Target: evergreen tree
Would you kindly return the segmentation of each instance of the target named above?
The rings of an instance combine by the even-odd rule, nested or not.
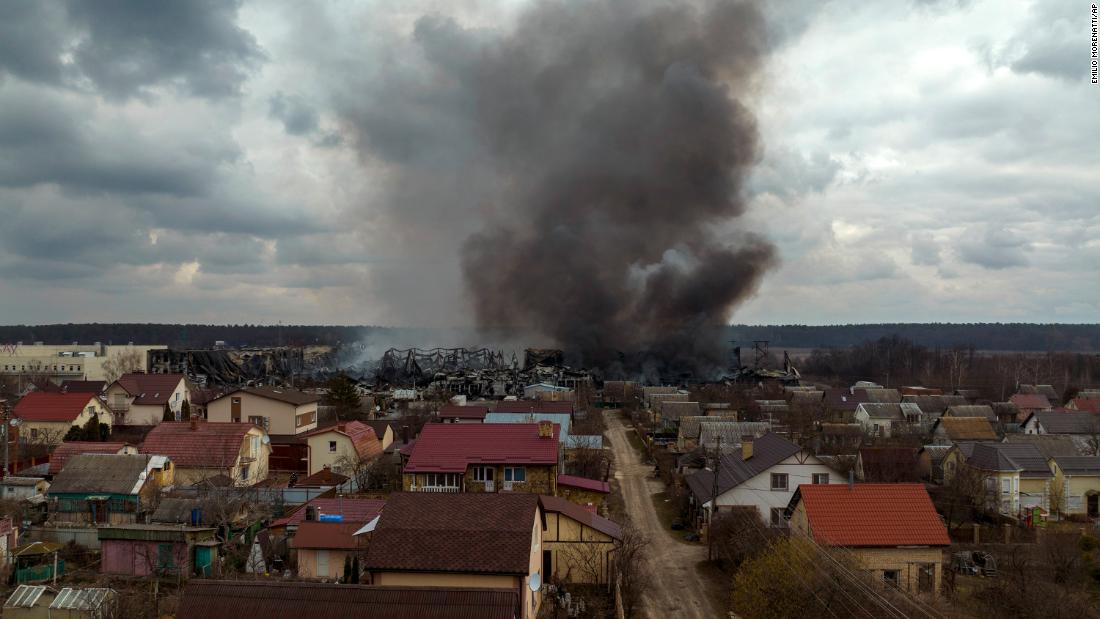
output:
[[[63,437],[63,441],[78,441],[83,440],[84,433],[82,428],[78,426],[71,426]]]
[[[82,440],[89,441],[101,441],[101,425],[98,418],[98,415],[92,415],[92,417],[84,424],[82,434]]]
[[[351,560],[349,556],[345,555],[345,560],[343,572],[343,578],[342,582],[347,583],[351,582],[352,566]]]
[[[167,422],[175,421],[175,416],[174,412],[170,409],[169,403],[166,402],[164,406],[162,421]]]
[[[328,385],[328,400],[329,404],[337,408],[337,412],[341,414],[346,414],[358,412],[361,406],[361,401],[358,389],[354,381],[344,374],[339,374],[330,381]]]
[[[351,582],[354,584],[359,584],[360,580],[360,566],[358,556],[355,556],[353,560],[352,565]]]
[[[189,421],[191,416],[189,403],[186,399],[181,403],[180,416],[181,421]]]

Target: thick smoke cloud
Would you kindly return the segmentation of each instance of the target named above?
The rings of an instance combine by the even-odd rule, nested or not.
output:
[[[399,80],[388,96],[408,95],[408,101],[390,101],[388,116],[371,107],[354,115],[362,149],[395,165],[393,193],[404,197],[421,179],[431,185],[432,157],[458,167],[467,184],[463,196],[421,190],[414,205],[402,200],[401,208],[466,229],[472,216],[479,225],[460,248],[464,283],[480,327],[514,329],[551,339],[587,364],[608,365],[619,352],[645,353],[666,366],[698,369],[697,360],[716,368],[725,349],[712,328],[725,322],[731,309],[753,291],[765,271],[776,261],[773,245],[752,233],[729,234],[730,221],[745,213],[745,176],[761,155],[755,119],[739,98],[752,92],[768,46],[765,25],[757,7],[745,2],[672,3],[606,0],[594,2],[541,2],[521,15],[513,32],[501,33],[464,29],[447,17],[421,17],[413,33],[434,78],[418,80],[415,88]],[[427,104],[433,112],[431,124],[416,116]],[[424,101],[446,101],[446,107],[432,107]]]

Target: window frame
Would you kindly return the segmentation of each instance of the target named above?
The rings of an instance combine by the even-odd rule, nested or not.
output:
[[[337,451],[337,441],[333,440],[329,441],[328,442],[328,453],[336,453]]]
[[[770,473],[770,489],[773,491],[789,491],[789,474],[785,473]],[[777,480],[782,479],[782,485],[777,485]]]
[[[811,479],[813,485],[828,485],[830,482],[829,477],[829,473],[813,473]]]
[[[781,507],[772,507],[770,510],[770,519],[769,526],[776,528],[786,528],[789,526],[789,522],[785,517],[785,508]]]
[[[900,580],[901,570],[895,570],[882,570],[882,581],[884,586],[897,588],[900,589],[901,580]],[[892,579],[889,575],[892,575]]]
[[[483,482],[495,481],[495,468],[487,466],[475,466],[473,469],[473,481],[485,483]]]
[[[504,469],[503,481],[515,483],[526,483],[526,466],[506,466]],[[516,473],[518,472],[519,474],[518,479]]]

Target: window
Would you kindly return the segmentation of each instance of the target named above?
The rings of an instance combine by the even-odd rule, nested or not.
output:
[[[509,482],[526,482],[525,467],[504,467],[504,481]]]
[[[265,416],[249,416],[249,423],[250,423],[264,429],[265,431],[269,431],[270,418]]]
[[[890,586],[895,588],[899,587],[900,581],[900,570],[883,570],[883,581],[884,585]]]
[[[788,474],[773,473],[771,476],[771,490],[788,491]]]
[[[157,544],[157,567],[160,569],[169,569],[175,567],[174,554],[174,549],[172,544]]]
[[[816,485],[821,484],[829,484],[829,473],[816,473],[812,475],[812,483]]]
[[[328,449],[329,453],[335,453],[337,450],[337,445],[336,441],[329,441],[328,444]]]
[[[491,467],[474,467],[473,472],[473,477],[474,481],[482,482],[494,480],[494,469]]]
[[[918,565],[918,591],[921,593],[932,593],[934,588],[935,568],[935,564],[929,563]]]
[[[242,481],[247,481],[249,478],[249,464],[242,464],[240,468],[240,476]]]
[[[785,508],[771,508],[770,513],[770,523],[772,527],[783,528],[787,527],[787,521],[785,517]]]
[[[1005,477],[1002,481],[1002,494],[1011,494],[1012,484],[1012,480]]]
[[[430,473],[425,475],[425,486],[434,487],[458,487],[458,474],[454,473]]]

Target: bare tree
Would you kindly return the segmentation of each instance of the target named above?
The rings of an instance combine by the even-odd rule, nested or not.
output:
[[[628,523],[622,527],[621,538],[616,546],[614,563],[619,583],[625,615],[629,618],[639,606],[645,589],[649,583],[650,573],[646,567],[646,555],[650,543],[648,537],[632,524]]]
[[[364,490],[375,489],[384,490],[391,489],[396,477],[394,467],[390,466],[384,455],[372,458],[364,458],[356,454],[342,456],[334,462],[334,471],[351,478],[357,490]]]
[[[104,377],[108,384],[112,383],[124,374],[131,372],[145,369],[145,362],[142,352],[136,349],[127,349],[110,355],[102,364],[102,369]]]

